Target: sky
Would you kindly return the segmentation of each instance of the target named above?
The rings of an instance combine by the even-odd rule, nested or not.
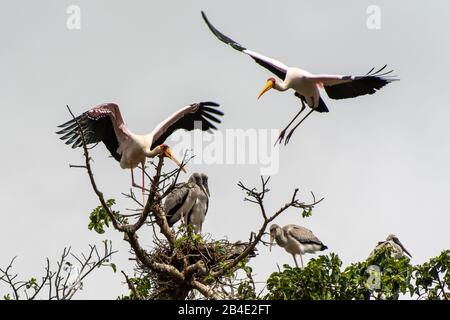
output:
[[[275,221],[280,225],[295,223],[311,229],[333,252],[338,253],[345,264],[366,259],[376,243],[394,232],[413,256],[412,263],[421,263],[449,248],[450,132],[448,128],[450,91],[446,88],[450,54],[448,1],[438,0],[426,4],[422,1],[254,1],[131,1],[0,0],[0,89],[2,153],[0,171],[0,217],[2,229],[0,236],[0,266],[5,266],[16,255],[15,270],[25,279],[43,274],[46,256],[55,263],[64,247],[71,246],[74,252],[86,251],[89,246],[110,238],[118,252],[113,258],[120,271],[133,272],[128,245],[117,232],[109,230],[101,236],[87,229],[89,214],[98,204],[85,171],[68,167],[83,162],[82,151],[69,149],[55,134],[56,126],[68,120],[67,103],[77,115],[98,104],[111,101],[118,104],[129,127],[136,133],[148,133],[160,122],[179,108],[196,101],[212,100],[220,103],[225,115],[218,134],[240,129],[265,133],[283,128],[299,108],[299,100],[291,93],[268,92],[258,101],[256,97],[271,74],[248,57],[219,42],[209,31],[199,15],[203,9],[217,28],[250,49],[314,73],[364,74],[373,67],[389,66],[401,80],[387,86],[375,94],[347,100],[333,100],[322,94],[331,112],[312,115],[297,131],[289,144],[274,151],[279,166],[272,176],[266,202],[267,210],[272,213],[289,200],[294,189],[299,187],[301,200],[311,201],[310,191],[323,200],[308,219],[302,219],[298,210],[289,210]],[[258,186],[261,164],[193,163],[188,170],[208,173],[211,195],[209,212],[202,229],[215,239],[247,240],[251,231],[257,231],[262,221],[258,208],[243,201],[244,193],[236,186],[239,180],[250,186]],[[129,190],[130,174],[109,157],[104,146],[100,145],[91,151],[96,180],[106,197],[118,199],[117,209],[123,212],[133,204],[120,194]],[[128,292],[122,274],[105,267],[86,279],[77,299],[113,299]],[[263,281],[283,263],[293,264],[292,257],[276,246],[270,254],[267,247],[259,246],[259,256],[251,261],[256,281]],[[69,29],[67,8],[71,5],[80,7],[80,29]],[[374,5],[380,10],[379,29],[367,28],[367,8]],[[237,150],[247,150],[245,145],[238,145]]]

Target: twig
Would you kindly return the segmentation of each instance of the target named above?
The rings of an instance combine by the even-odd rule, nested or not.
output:
[[[256,236],[242,253],[218,271],[212,274],[213,277],[217,277],[221,276],[238,265],[242,261],[250,254],[261,240],[262,236],[266,233],[266,229],[269,223],[278,217],[278,216],[291,207],[307,209],[310,209],[323,200],[323,198],[318,201],[317,202],[313,196],[314,201],[310,204],[306,204],[298,201],[297,199],[298,189],[295,190],[290,201],[283,206],[271,216],[268,218],[263,201],[265,194],[270,191],[267,186],[270,177],[264,180],[261,176],[262,191],[257,191],[255,188],[251,189],[247,187],[241,182],[238,183],[238,186],[247,193],[247,201],[253,202],[257,203],[259,207],[264,220]]]
[[[99,191],[94,177],[90,163],[90,159],[85,137],[84,132],[78,120],[72,112],[69,106],[67,104],[67,108],[70,114],[71,114],[77,125],[81,139],[83,149],[85,158],[85,164],[89,177],[92,187],[98,198],[103,208],[106,212],[113,224],[114,228],[120,231],[124,231],[122,226],[118,222],[108,206],[104,198],[103,193]]]
[[[124,276],[128,286],[130,290],[136,298],[137,299],[141,299],[140,295],[137,292],[135,287],[131,282],[129,278],[123,270],[121,270],[121,272]]]

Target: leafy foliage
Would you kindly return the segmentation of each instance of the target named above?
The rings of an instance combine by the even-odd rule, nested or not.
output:
[[[450,292],[449,288],[450,284],[450,275],[449,271],[450,265],[450,250],[444,251],[438,256],[429,260],[429,262],[423,264],[415,267],[415,286],[414,291],[420,299],[450,299]]]
[[[102,235],[105,231],[105,227],[109,227],[111,220],[107,213],[105,209],[100,205],[93,210],[90,214],[88,228],[89,230],[93,230]],[[127,219],[121,215],[118,211],[111,210],[115,218],[120,222],[127,223]],[[105,202],[110,209],[115,203],[115,199],[110,199]]]
[[[365,299],[394,300],[407,296],[418,299],[449,299],[450,276],[448,272],[450,264],[450,251],[444,251],[437,257],[422,265],[412,266],[408,258],[393,259],[389,248],[383,248],[363,262],[354,263],[342,270],[342,262],[336,254],[332,253],[328,255],[312,259],[304,269],[294,268],[284,264],[283,270],[272,274],[267,281],[268,292],[263,299],[298,300],[316,300],[323,299],[340,300]]]
[[[118,300],[137,300],[148,297],[151,295],[151,286],[150,279],[147,277],[137,277],[133,278],[129,278],[130,285],[134,286],[134,291],[132,292],[128,295],[127,296],[123,295],[119,297],[118,296]]]

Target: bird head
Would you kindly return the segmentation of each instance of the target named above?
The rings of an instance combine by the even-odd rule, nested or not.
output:
[[[279,234],[280,228],[277,224],[273,224],[272,226],[271,224],[269,231],[270,235],[269,246],[269,251],[271,251],[272,246],[276,236]]]
[[[208,197],[210,197],[210,194],[208,182],[208,176],[206,174],[202,173],[201,175],[202,181],[202,186],[203,186]]]
[[[386,241],[390,241],[395,239],[396,238],[398,237],[394,234],[390,234],[386,239]]]
[[[179,162],[172,153],[171,149],[165,144],[161,144],[160,146],[161,154],[165,157],[169,158],[170,159],[174,162],[180,167],[182,171],[186,173],[186,169],[184,167],[185,165]]]
[[[274,77],[268,79],[265,86],[258,96],[258,99],[266,92],[273,88],[275,86],[276,80],[277,79],[273,78]]]
[[[190,177],[188,181],[192,182],[192,183],[196,184],[200,187],[202,187],[202,178],[200,173],[196,172],[194,173],[190,176]]]
[[[189,179],[190,182],[194,183],[202,189],[205,194],[209,197],[210,196],[207,179],[209,178],[206,175],[206,174],[196,172],[194,173],[193,173]]]

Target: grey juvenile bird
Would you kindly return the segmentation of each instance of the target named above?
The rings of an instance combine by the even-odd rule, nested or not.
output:
[[[303,262],[302,255],[306,253],[315,253],[319,251],[327,250],[327,246],[322,243],[309,229],[293,224],[289,224],[282,227],[276,224],[270,226],[270,251],[273,241],[275,240],[279,246],[284,248],[289,253],[292,255],[296,266],[298,269],[298,264],[295,255],[300,255],[302,269],[303,267]]]
[[[177,184],[173,190],[167,196],[164,203],[164,209],[166,213],[169,226],[171,227],[180,220],[183,219],[184,223],[193,225],[196,233],[201,233],[203,224],[209,205],[209,194],[208,178],[206,174],[195,172],[197,173],[192,174],[188,181],[184,183]]]

